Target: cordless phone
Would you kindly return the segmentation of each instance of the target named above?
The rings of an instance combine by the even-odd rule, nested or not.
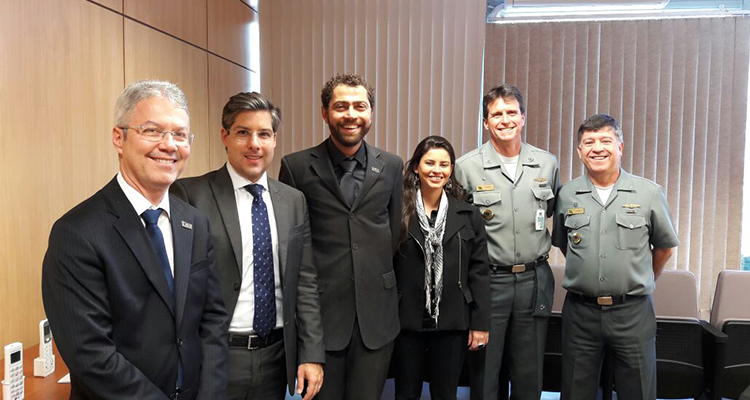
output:
[[[39,346],[39,357],[34,360],[34,376],[41,377],[46,377],[55,371],[55,357],[53,353],[51,332],[48,320],[47,319],[40,321],[39,326],[40,343]]]
[[[25,390],[24,386],[23,363],[23,348],[21,342],[16,342],[4,346],[4,380],[2,381],[3,393],[3,400],[19,400],[24,399]]]

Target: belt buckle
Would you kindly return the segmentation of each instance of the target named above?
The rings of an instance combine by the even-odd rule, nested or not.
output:
[[[261,348],[260,346],[252,346],[253,340],[255,338],[260,338],[260,336],[258,335],[249,335],[248,338],[247,350],[255,350]]]
[[[600,296],[602,297],[597,297],[597,304],[601,306],[609,306],[613,305],[613,300],[612,296]]]
[[[511,271],[513,273],[521,273],[526,271],[526,265],[524,264],[515,264],[517,265],[513,265]]]

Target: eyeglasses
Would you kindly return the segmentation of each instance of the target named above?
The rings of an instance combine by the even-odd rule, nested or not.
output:
[[[139,126],[131,127],[125,126],[119,128],[125,131],[129,129],[136,131],[140,135],[141,139],[152,142],[162,142],[167,134],[171,134],[174,143],[179,146],[189,146],[194,139],[194,135],[190,133],[181,131],[179,132],[164,130],[154,126]]]
[[[265,130],[259,131],[255,133],[246,129],[241,128],[234,130],[230,130],[229,132],[234,134],[236,142],[244,143],[250,140],[253,136],[257,136],[257,139],[261,142],[265,142],[270,141],[274,138],[275,134],[274,132]]]

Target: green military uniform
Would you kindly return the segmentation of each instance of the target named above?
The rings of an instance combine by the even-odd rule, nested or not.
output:
[[[490,277],[492,314],[489,343],[485,351],[471,353],[470,363],[472,370],[472,399],[497,399],[499,372],[508,330],[509,356],[512,379],[512,398],[517,399],[538,399],[541,394],[544,350],[548,318],[552,307],[554,279],[546,259],[551,246],[551,238],[546,226],[546,218],[552,216],[555,205],[555,193],[558,186],[558,169],[556,156],[522,142],[515,177],[510,177],[491,141],[459,158],[456,163],[455,176],[466,190],[469,200],[478,207],[484,218],[487,233],[489,258],[492,272]],[[483,376],[475,371],[484,370]]]
[[[619,397],[631,399],[656,399],[655,341],[656,324],[651,295],[655,287],[652,260],[652,248],[673,248],[679,243],[663,190],[655,183],[620,170],[620,175],[605,204],[602,204],[596,189],[588,177],[584,175],[566,184],[560,189],[554,217],[553,245],[566,250],[566,267],[563,285],[569,292],[563,310],[563,376],[562,399],[595,399],[604,347],[609,347],[615,354],[615,377]]]

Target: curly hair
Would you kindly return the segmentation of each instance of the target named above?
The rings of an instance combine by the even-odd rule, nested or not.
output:
[[[324,86],[321,93],[321,99],[323,108],[328,109],[334,89],[340,85],[345,85],[351,87],[363,86],[366,90],[371,109],[374,109],[375,105],[375,93],[374,88],[367,83],[362,77],[356,74],[345,73],[343,74],[338,74],[331,78]]]

